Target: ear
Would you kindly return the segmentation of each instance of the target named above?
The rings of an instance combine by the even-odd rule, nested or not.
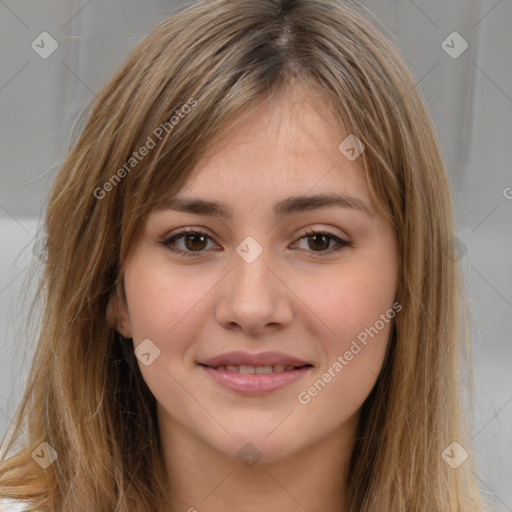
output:
[[[120,299],[117,293],[113,292],[110,296],[108,301],[106,315],[107,322],[110,327],[114,329],[125,338],[132,338],[131,324],[127,307],[124,300]]]

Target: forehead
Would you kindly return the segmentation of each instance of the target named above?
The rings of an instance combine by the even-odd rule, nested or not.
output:
[[[293,87],[260,102],[249,111],[241,113],[227,129],[214,148],[201,158],[178,195],[215,198],[226,203],[242,203],[264,197],[277,199],[285,196],[336,192],[349,192],[369,201],[365,172],[359,160],[351,161],[340,151],[339,146],[346,138],[348,134],[341,120],[334,116],[324,95],[315,88]]]

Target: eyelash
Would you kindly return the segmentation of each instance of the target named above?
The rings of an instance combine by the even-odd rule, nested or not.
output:
[[[173,246],[176,241],[190,234],[204,236],[211,240],[211,237],[205,232],[194,229],[185,228],[168,237],[158,242],[173,252],[188,257],[199,257],[204,250],[198,251],[184,251]],[[299,241],[305,238],[317,235],[325,235],[336,242],[339,245],[337,247],[322,251],[309,251],[322,257],[339,251],[346,247],[351,247],[353,244],[331,233],[324,231],[318,231],[310,228],[305,234],[298,239]]]

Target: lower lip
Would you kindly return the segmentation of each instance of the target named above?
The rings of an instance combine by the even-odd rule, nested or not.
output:
[[[302,367],[294,370],[267,374],[241,374],[233,372],[217,370],[211,367],[200,365],[216,382],[236,392],[247,395],[258,395],[272,392],[283,388],[299,380],[310,371],[313,367]]]

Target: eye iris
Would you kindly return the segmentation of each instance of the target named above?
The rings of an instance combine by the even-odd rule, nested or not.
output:
[[[193,234],[187,234],[185,237],[185,244],[188,250],[200,250],[205,248],[207,244],[207,239],[204,235],[191,233]],[[199,241],[200,246],[194,245]],[[192,241],[192,244],[188,243]]]
[[[330,237],[328,235],[320,234],[316,234],[308,237],[310,249],[318,250],[327,249],[329,246]]]

